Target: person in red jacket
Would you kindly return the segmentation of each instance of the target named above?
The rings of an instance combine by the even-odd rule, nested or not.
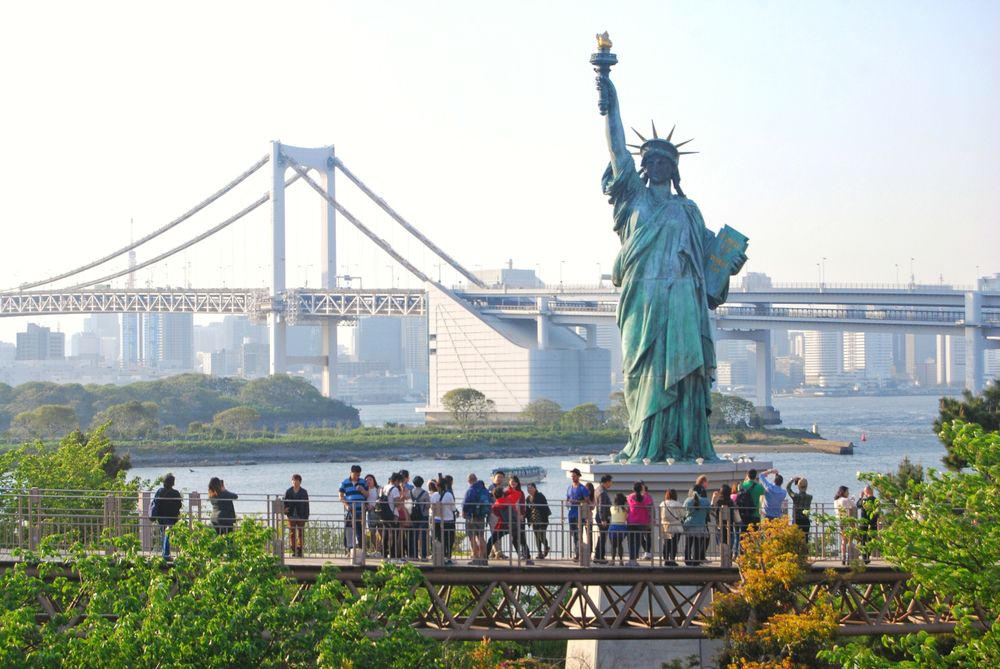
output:
[[[507,488],[502,491],[498,488],[494,488],[494,495],[497,499],[491,510],[491,516],[497,518],[491,527],[492,532],[487,544],[486,553],[490,554],[492,549],[510,532],[512,527],[518,525],[518,515],[520,511],[520,507],[524,505],[524,496],[522,492],[514,488]],[[530,559],[530,553],[522,552],[522,559],[528,564],[534,564]]]

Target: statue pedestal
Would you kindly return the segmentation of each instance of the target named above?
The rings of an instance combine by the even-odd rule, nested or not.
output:
[[[646,484],[656,504],[661,501],[666,490],[672,488],[677,490],[679,500],[683,500],[699,475],[706,475],[709,480],[708,490],[712,491],[727,483],[731,485],[744,481],[748,469],[755,469],[759,472],[769,469],[774,465],[771,461],[735,462],[727,460],[698,464],[693,462],[669,464],[665,463],[635,464],[613,463],[607,460],[590,462],[591,458],[583,458],[575,461],[569,460],[561,462],[561,467],[569,478],[569,471],[577,467],[581,472],[581,482],[591,482],[597,487],[602,476],[608,474],[613,476],[612,492],[620,491],[630,493],[634,482],[641,480]]]

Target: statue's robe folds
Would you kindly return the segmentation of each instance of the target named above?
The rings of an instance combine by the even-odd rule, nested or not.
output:
[[[614,208],[614,229],[623,244],[613,266],[612,282],[621,289],[617,320],[621,332],[626,404],[629,414],[630,441],[618,456],[636,464],[646,458],[658,463],[670,458],[681,461],[718,459],[710,439],[708,420],[716,362],[709,310],[725,301],[725,294],[709,298],[705,289],[706,252],[715,236],[707,229],[697,205],[689,199],[671,195],[665,202],[654,197],[631,163],[615,177],[610,166],[603,177],[603,188]]]

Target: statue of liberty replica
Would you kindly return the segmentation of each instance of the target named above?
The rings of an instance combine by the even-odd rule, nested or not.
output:
[[[678,151],[688,141],[672,144],[673,130],[664,138],[659,137],[654,123],[648,139],[633,129],[641,144],[627,144],[616,90],[610,79],[610,67],[618,62],[606,32],[598,37],[598,53],[592,54],[600,94],[599,109],[605,117],[610,160],[601,184],[613,207],[613,229],[622,244],[613,266],[612,281],[621,290],[616,319],[621,332],[624,375],[624,395],[629,417],[630,439],[617,458],[631,463],[667,461],[718,460],[711,441],[708,420],[716,362],[709,312],[727,299],[730,276],[739,272],[746,260],[747,237],[727,226],[717,235],[707,229],[696,203],[686,197],[680,186],[679,157],[689,152]],[[641,163],[637,171],[630,148],[636,149]]]

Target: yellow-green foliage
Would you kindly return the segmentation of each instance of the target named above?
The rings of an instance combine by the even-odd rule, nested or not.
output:
[[[713,604],[707,632],[713,637],[725,639],[727,643],[719,665],[735,669],[801,669],[823,666],[816,661],[816,653],[831,644],[837,625],[836,617],[830,603],[821,600],[799,612],[794,588],[803,581],[809,568],[806,559],[807,551],[803,533],[785,519],[763,521],[759,527],[750,527],[741,537],[741,554],[736,560],[741,576],[741,586],[732,593],[717,596]]]

